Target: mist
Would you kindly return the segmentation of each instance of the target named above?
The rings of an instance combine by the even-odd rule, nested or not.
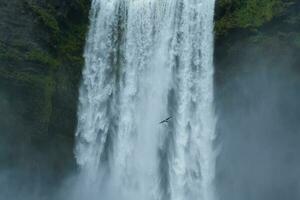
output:
[[[220,200],[280,200],[284,199],[295,200],[300,199],[300,160],[299,156],[300,148],[300,125],[299,121],[300,113],[300,80],[295,57],[293,52],[280,50],[276,51],[260,51],[256,48],[245,47],[238,50],[231,59],[226,75],[217,85],[216,101],[218,113],[218,144],[222,147],[217,162],[217,183]]]
[[[55,138],[46,134],[41,134],[37,129],[39,122],[32,119],[36,108],[33,99],[36,91],[24,84],[13,83],[3,78],[0,82],[0,171],[0,200],[44,200],[55,199],[59,191],[60,183],[64,177],[71,171],[67,172],[60,169],[57,165],[58,160],[63,159],[62,155],[57,153],[59,146],[55,144]]]

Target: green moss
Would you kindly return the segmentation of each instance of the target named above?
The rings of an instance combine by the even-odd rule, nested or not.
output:
[[[222,18],[217,21],[216,22],[215,27],[215,31],[217,35],[226,35],[228,31],[234,27],[234,19],[232,15],[228,15],[230,16],[226,16]]]
[[[82,12],[82,14],[88,14],[90,7],[90,0],[75,0],[75,4],[74,4],[76,8]]]
[[[54,58],[48,53],[37,50],[32,50],[28,52],[26,56],[26,60],[43,64],[50,67],[55,70],[60,64],[60,62],[56,59]]]
[[[32,2],[28,1],[26,1],[27,6],[37,15],[39,19],[45,27],[49,29],[52,33],[57,34],[61,31],[60,30],[58,22],[55,17],[55,15],[50,12],[53,10],[50,6],[48,9],[43,8]]]
[[[13,41],[10,47],[6,46],[1,43],[0,46],[0,59],[3,60],[16,62],[27,61],[40,64],[50,68],[50,70],[56,70],[59,66],[61,64],[60,61],[53,56],[49,53],[37,49],[33,49],[29,50],[29,45],[21,41]]]
[[[66,33],[62,40],[58,49],[58,50],[65,60],[72,63],[76,65],[82,65],[83,63],[83,59],[82,55],[83,51],[83,47],[85,42],[85,35],[87,27],[86,25],[82,24],[80,25],[75,25],[71,27],[70,31]]]
[[[252,27],[256,28],[269,21],[275,16],[281,13],[283,8],[283,4],[282,4],[281,0],[253,0],[249,1],[249,0],[244,3],[242,7],[234,12],[233,15],[234,16],[236,25],[242,28],[245,28]]]
[[[26,41],[20,39],[16,39],[11,42],[12,47],[20,51],[28,51],[32,46],[32,44],[31,44]]]
[[[67,62],[71,63],[75,66],[83,66],[83,56],[82,58],[84,44],[88,26],[88,16],[90,5],[90,0],[75,0],[72,4],[71,9],[67,15],[66,21],[69,21],[66,25],[65,30],[58,45],[58,50],[60,55],[63,55],[63,57]],[[77,16],[87,16],[84,18]]]
[[[256,29],[260,27],[266,23],[271,21],[274,17],[279,16],[291,5],[291,0],[232,0],[222,0],[218,3],[219,9],[223,10],[223,15],[217,19],[216,24],[215,30],[218,35],[222,35],[226,34],[229,30],[237,28],[250,29]]]
[[[12,80],[15,82],[22,84],[26,84],[42,91],[42,95],[40,100],[36,100],[37,104],[37,109],[36,109],[38,113],[34,114],[39,118],[40,122],[44,126],[48,126],[49,123],[51,118],[52,110],[52,99],[55,89],[55,81],[52,74],[48,75],[39,75],[23,72],[12,71],[1,69],[0,70],[0,77],[5,79]]]
[[[71,1],[69,6],[67,10],[55,10],[50,2],[42,4],[36,0],[26,0],[27,7],[34,13],[38,16],[42,23],[49,31],[50,41],[44,41],[49,44],[50,50],[52,57],[46,54],[41,52],[31,52],[27,55],[27,59],[31,61],[35,61],[55,68],[61,63],[69,63],[66,65],[71,66],[77,68],[74,70],[75,74],[79,74],[84,62],[82,57],[84,44],[85,44],[85,36],[87,31],[88,23],[88,14],[90,6],[90,0],[77,0]]]
[[[21,85],[25,85],[33,89],[38,95],[32,99],[36,106],[31,113],[33,119],[38,121],[38,125],[37,129],[42,133],[47,133],[49,125],[53,122],[53,118],[57,118],[60,114],[57,110],[53,110],[53,106],[57,106],[57,101],[52,101],[56,98],[60,98],[56,94],[63,95],[72,88],[77,91],[77,86],[80,77],[83,64],[83,49],[85,42],[85,37],[88,25],[88,15],[90,4],[90,0],[73,0],[66,6],[58,1],[53,1],[47,0],[43,1],[35,0],[24,0],[27,12],[35,17],[35,27],[41,34],[35,36],[39,44],[31,44],[26,41],[18,40],[11,42],[9,47],[0,43],[0,59],[3,58],[14,60],[26,61],[26,66],[28,63],[28,68],[35,70],[35,65],[30,66],[31,63],[46,67],[48,71],[41,71],[44,73],[40,73],[39,69],[33,72],[24,72],[8,68],[0,69],[0,77],[5,80],[13,81]],[[12,49],[12,51],[7,51],[7,49]],[[70,99],[71,103],[74,100]]]
[[[22,55],[20,54],[21,53],[15,50],[8,50],[4,52],[1,52],[0,55],[0,59],[2,60],[17,61],[17,62],[22,60]]]
[[[45,76],[32,74],[24,72],[13,71],[2,69],[0,69],[0,76],[6,79],[9,79],[14,80],[20,82],[21,82],[32,85],[39,87],[43,85],[44,85]]]
[[[41,113],[43,117],[42,120],[43,120],[42,123],[49,124],[51,119],[52,111],[52,101],[53,95],[55,91],[55,82],[52,76],[48,76],[48,77],[44,79],[44,108],[42,109],[42,113]]]

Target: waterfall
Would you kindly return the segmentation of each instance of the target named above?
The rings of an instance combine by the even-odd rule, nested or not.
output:
[[[75,154],[81,173],[81,177],[89,198],[83,197],[83,199],[156,200],[215,200],[214,182],[216,155],[214,148],[215,123],[213,100],[213,30],[214,0],[93,0],[90,17],[91,24],[85,50],[85,65],[80,92]],[[159,124],[164,118],[172,117],[167,123]]]

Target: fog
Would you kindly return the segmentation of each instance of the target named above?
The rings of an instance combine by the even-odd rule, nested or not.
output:
[[[299,156],[300,148],[300,125],[299,121],[300,117],[300,84],[299,71],[292,65],[294,57],[282,57],[272,53],[270,57],[265,57],[255,54],[243,60],[236,60],[237,66],[241,67],[232,74],[217,88],[218,125],[218,143],[221,147],[220,153],[217,164],[217,183],[220,200],[280,200],[284,199],[295,200],[300,199],[300,160]]]
[[[26,85],[12,84],[10,82],[1,80],[0,85],[0,172],[0,200],[45,200],[51,199],[56,190],[58,181],[57,177],[60,172],[56,171],[55,165],[53,157],[59,159],[63,159],[61,155],[55,154],[52,149],[58,147],[53,145],[53,141],[46,135],[37,134],[36,125],[37,121],[33,121],[31,117],[33,108],[31,88],[28,88]]]

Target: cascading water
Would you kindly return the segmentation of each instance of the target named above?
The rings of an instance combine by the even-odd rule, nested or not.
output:
[[[216,200],[213,182],[214,178],[216,156],[214,151],[215,123],[213,104],[213,24],[214,0],[92,0],[91,23],[85,51],[85,66],[80,94],[78,120],[78,127],[76,135],[77,141],[75,152],[78,164],[81,169],[81,177],[91,199],[119,199],[132,200],[136,199],[151,200]],[[158,124],[163,118],[173,117],[168,123]]]

